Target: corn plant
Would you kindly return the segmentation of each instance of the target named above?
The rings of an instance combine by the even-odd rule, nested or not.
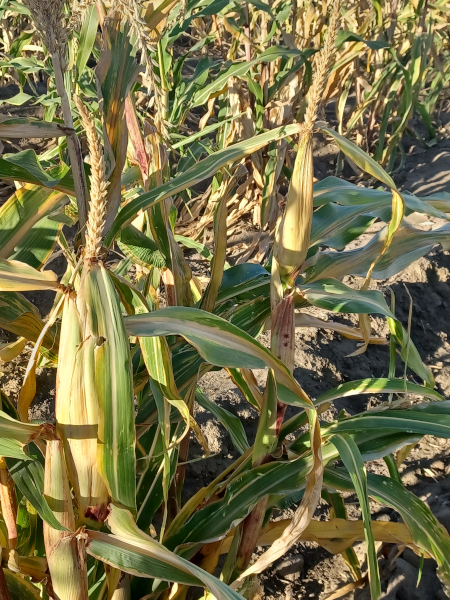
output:
[[[251,599],[259,595],[258,575],[299,540],[312,540],[345,558],[354,581],[361,580],[361,567],[351,544],[364,539],[372,599],[381,595],[375,541],[403,543],[421,555],[435,558],[444,587],[450,583],[450,538],[423,502],[403,487],[398,470],[408,447],[427,434],[449,438],[450,420],[447,404],[435,388],[432,374],[381,292],[369,288],[370,280],[395,275],[438,243],[449,247],[449,225],[427,232],[415,230],[402,219],[410,211],[446,218],[448,200],[401,194],[383,168],[352,142],[318,121],[318,108],[329,73],[340,16],[340,3],[332,5],[327,37],[313,61],[313,77],[303,118],[225,146],[173,176],[172,154],[164,144],[164,133],[138,119],[134,104],[139,68],[136,57],[136,34],[123,11],[97,12],[103,36],[95,72],[96,96],[65,88],[66,51],[72,35],[66,28],[63,2],[26,0],[51,56],[55,80],[61,73],[64,87],[56,85],[65,122],[10,118],[0,124],[1,137],[64,138],[71,168],[47,152],[40,161],[33,152],[0,159],[1,174],[22,184],[0,209],[0,326],[19,338],[1,348],[2,359],[13,360],[30,341],[33,345],[17,407],[2,393],[0,414],[1,592],[3,598],[107,599],[185,598],[191,585],[206,589],[204,598]],[[238,191],[250,156],[283,139],[297,147],[284,214],[276,229],[268,263],[227,265],[227,201]],[[371,343],[386,344],[386,377],[347,382],[311,400],[293,375],[296,327],[331,328],[361,344],[358,354]],[[193,415],[195,401],[221,421],[241,456],[184,503],[183,491],[191,435],[197,438],[208,461],[208,445]],[[214,251],[175,232],[176,200],[181,193],[215,177]],[[347,157],[383,185],[382,189],[363,188],[332,177],[313,185],[312,139],[317,130],[333,138]],[[258,432],[251,447],[239,417],[218,406],[203,393],[201,379],[208,371],[224,369],[259,416]],[[36,367],[56,367],[55,423],[29,422],[29,409],[36,393]],[[318,418],[338,398],[357,394],[389,394],[387,401],[371,411],[327,423]],[[205,290],[193,275],[183,250],[193,246],[210,260],[210,278]],[[303,310],[309,306],[359,315],[359,329],[316,319]],[[45,323],[23,292],[55,291],[54,307]],[[399,512],[403,523],[371,522],[369,496]],[[387,226],[366,245],[349,252],[344,247],[367,230],[376,218]],[[348,522],[342,492],[356,491],[363,519]],[[390,328],[390,341],[371,335],[369,314],[385,316]],[[61,279],[46,267],[58,243],[68,266]],[[364,461],[384,457],[392,477],[365,473]],[[312,519],[320,496],[330,505],[333,518],[326,522]],[[274,508],[295,506],[294,518],[271,522]],[[63,234],[63,224],[79,223],[74,249]],[[365,278],[360,290],[341,282],[348,273]],[[265,386],[260,390],[252,369],[268,368]],[[168,5],[161,5],[149,21],[156,30]],[[407,376],[396,377],[395,353],[401,354]],[[263,329],[271,329],[271,349],[257,341]],[[213,574],[223,553],[227,555],[218,578]],[[285,420],[286,405],[297,407],[294,417]],[[252,564],[255,547],[268,547]],[[119,251],[125,258],[114,264],[109,257]],[[81,159],[87,145],[89,164]]]

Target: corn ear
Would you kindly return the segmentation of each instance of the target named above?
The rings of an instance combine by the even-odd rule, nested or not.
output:
[[[56,407],[57,433],[63,441],[66,460],[69,475],[77,502],[80,521],[87,519],[102,522],[106,518],[109,499],[108,491],[97,467],[98,399],[92,391],[95,387],[92,373],[85,369],[86,346],[83,342],[80,319],[75,299],[67,294],[64,303],[60,342],[60,355],[65,359],[58,364],[56,388]]]
[[[58,439],[48,440],[46,451],[44,486],[44,495],[56,518],[69,531],[61,531],[54,529],[44,522],[43,526],[44,542],[54,595],[59,600],[88,600],[88,586],[84,540],[71,533],[75,528],[75,520],[63,453],[63,443]]]
[[[135,448],[134,401],[130,351],[121,311],[120,301],[109,273],[100,263],[92,261],[83,274],[77,298],[77,305],[81,317],[83,336],[85,385],[87,394],[96,396],[98,405],[97,465],[113,501],[135,511]]]
[[[280,275],[282,279],[293,278],[302,265],[308,252],[313,209],[313,167],[312,136],[306,131],[300,139],[293,172],[289,188],[285,212],[276,234],[276,239],[274,251],[274,256],[279,266]]]

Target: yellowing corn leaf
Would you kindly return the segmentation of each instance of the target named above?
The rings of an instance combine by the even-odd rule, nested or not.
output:
[[[16,291],[14,292],[56,289],[59,285],[56,275],[51,271],[38,271],[24,263],[17,261],[9,261],[0,259],[0,291]]]
[[[33,226],[49,212],[61,203],[65,196],[65,194],[53,190],[39,185],[27,184],[18,190],[4,203],[0,209],[0,229],[2,232],[0,243],[0,258],[8,259],[18,244],[27,234]]]

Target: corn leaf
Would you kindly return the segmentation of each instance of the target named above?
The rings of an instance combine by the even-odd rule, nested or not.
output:
[[[19,574],[7,569],[3,569],[8,590],[11,598],[15,600],[40,600],[41,596],[37,587],[33,585],[30,581],[22,578]]]
[[[350,436],[343,434],[333,436],[332,442],[336,447],[344,464],[350,475],[358,497],[361,509],[364,526],[365,539],[367,547],[367,558],[370,588],[372,600],[377,600],[381,594],[381,588],[375,544],[371,523],[371,516],[369,502],[367,494],[367,476],[364,464],[357,446]]]
[[[400,323],[389,309],[381,292],[374,290],[355,290],[336,280],[325,279],[298,286],[303,295],[310,304],[336,312],[352,312],[362,314],[368,314],[372,313],[381,314],[387,317],[392,334],[401,348],[401,355],[406,364],[433,388],[434,378],[430,369],[422,361],[417,349]]]
[[[107,192],[107,202],[108,208],[105,227],[109,228],[116,214],[121,202],[121,180],[122,172],[125,162],[128,138],[126,126],[125,111],[125,103],[129,90],[137,78],[140,68],[137,64],[135,57],[135,52],[129,38],[129,25],[122,23],[120,13],[116,12],[104,20],[102,31],[103,32],[102,49],[97,66],[95,70],[100,99],[100,107],[103,122],[106,157],[110,160],[108,178],[110,183]]]
[[[13,138],[56,138],[65,136],[64,128],[58,124],[33,118],[15,117],[2,116],[0,119],[0,138],[10,139]]]
[[[79,80],[84,70],[93,48],[95,42],[98,26],[98,14],[94,5],[89,5],[85,11],[78,44],[78,48],[76,60],[76,80]]]
[[[210,84],[204,86],[192,96],[192,108],[206,103],[211,96],[225,87],[230,77],[238,77],[246,75],[252,66],[260,62],[271,62],[283,58],[300,58],[298,68],[303,64],[305,57],[303,52],[299,50],[286,48],[281,46],[271,46],[260,54],[255,58],[249,61],[244,61],[232,64],[219,73]]]
[[[158,268],[162,268],[166,266],[166,261],[155,242],[146,235],[131,225],[120,231],[117,240],[118,245],[122,252],[135,263],[143,267],[148,268],[154,266]]]
[[[108,518],[108,523],[113,535],[109,535],[96,532],[88,532],[87,552],[93,556],[131,574],[143,577],[150,577],[192,585],[206,586],[218,600],[242,600],[242,596],[233,591],[221,581],[194,564],[171,552],[139,529],[128,511],[112,506],[111,512]]]
[[[244,428],[240,419],[227,410],[221,407],[215,403],[209,400],[207,396],[198,387],[194,398],[200,406],[211,413],[225,428],[229,434],[235,448],[242,454],[246,452],[249,448],[247,437]]]
[[[3,205],[0,209],[0,228],[2,232],[2,238],[0,242],[0,258],[9,259],[15,249],[25,238],[33,226],[37,224],[48,212],[54,210],[63,204],[64,194],[60,192],[55,192],[50,189],[35,185],[28,184],[15,192]]]
[[[262,368],[266,366],[273,368],[279,387],[279,394],[283,401],[307,408],[312,408],[311,402],[289,371],[273,354],[245,332],[221,318],[198,309],[183,307],[168,307],[143,315],[138,315],[125,318],[125,325],[129,335],[144,336],[156,336],[181,335],[197,348],[202,357],[207,361],[218,366],[240,368]]]
[[[20,294],[12,292],[0,292],[0,327],[10,332],[34,342],[38,339],[44,324],[35,306]],[[53,330],[49,330],[44,338],[43,345],[48,349],[53,349],[56,353],[59,347]]]
[[[227,485],[224,496],[217,501],[208,504],[193,514],[180,528],[178,532],[172,532],[165,542],[166,547],[173,549],[182,544],[211,542],[222,538],[233,528],[248,515],[255,505],[266,495],[273,494],[288,495],[289,493],[302,491],[306,484],[306,477],[312,467],[313,459],[311,455],[307,455],[296,460],[270,463],[245,471],[240,477],[233,480]],[[330,444],[325,444],[322,448],[324,464],[338,458],[338,451]]]
[[[8,438],[16,441],[23,445],[27,444],[32,439],[38,435],[41,429],[41,425],[35,424],[23,423],[15,419],[4,412],[0,410],[0,438]]]
[[[381,189],[362,187],[352,183],[336,177],[330,176],[317,183],[314,187],[314,206],[318,207],[326,204],[335,203],[345,206],[356,206],[366,205],[367,209],[371,210],[378,206],[391,206],[392,198],[391,193]],[[427,201],[433,196],[420,198],[412,194],[404,192],[403,195],[406,207],[411,211],[426,214],[448,220],[446,213],[449,210],[447,205],[440,209]]]
[[[10,255],[9,259],[25,262],[34,268],[39,270],[44,267],[47,261],[50,257],[58,240],[61,231],[64,224],[50,217],[45,217],[35,224],[27,234],[17,245],[14,252]]]
[[[426,387],[401,379],[375,378],[369,378],[355,381],[347,382],[325,392],[319,396],[315,402],[316,405],[326,402],[331,402],[338,398],[368,393],[369,394],[389,393],[404,394],[412,394],[440,401],[446,400],[438,392],[428,387]]]
[[[387,410],[378,412],[369,412],[336,422],[326,429],[326,433],[348,433],[380,429],[386,434],[392,432],[402,432],[410,434],[427,435],[432,435],[448,439],[450,436],[450,415],[446,414],[441,414],[438,421],[435,416],[424,411],[406,410],[407,411],[393,410]]]
[[[367,473],[367,487],[369,495],[382,504],[392,507],[398,512],[409,529],[414,543],[433,557],[438,564],[439,569],[438,573],[446,586],[450,585],[450,536],[444,528],[436,519],[424,502],[407,490],[399,483],[389,477]],[[324,474],[324,482],[327,486],[347,491],[354,489],[351,477],[342,469],[326,468]]]
[[[446,249],[450,247],[450,224],[445,225],[438,229],[430,231],[419,230],[403,222],[396,234],[392,243],[376,265],[372,274],[374,279],[387,279],[400,272],[416,260],[428,253],[436,244],[440,244]],[[305,281],[312,282],[318,279],[333,277],[339,279],[348,274],[356,275],[364,277],[370,267],[374,255],[381,252],[385,242],[387,230],[384,228],[372,238],[370,242],[361,248],[341,252],[321,251],[306,260],[304,266]]]
[[[22,457],[21,459],[9,458],[6,459],[9,472],[15,484],[20,491],[30,503],[42,519],[47,522],[50,526],[57,530],[65,530],[56,518],[49,506],[44,496],[44,470],[42,464],[37,460],[30,457]]]
[[[25,263],[17,261],[8,261],[0,258],[0,291],[19,291],[48,290],[57,288],[59,284],[56,275],[50,271],[38,271]]]

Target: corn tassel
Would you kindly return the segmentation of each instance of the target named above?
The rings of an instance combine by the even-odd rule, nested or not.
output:
[[[58,366],[56,388],[56,410],[57,432],[63,441],[68,471],[78,506],[80,522],[86,519],[102,522],[106,516],[109,494],[97,467],[98,400],[92,390],[94,384],[90,373],[85,371],[84,366],[86,350],[82,335],[79,314],[76,304],[76,300],[68,295],[64,303],[60,343],[60,352],[64,359]]]
[[[84,544],[84,540],[71,533],[75,528],[75,519],[73,511],[71,495],[65,467],[62,442],[58,439],[54,439],[47,442],[45,462],[44,495],[56,518],[62,526],[71,531],[57,530],[52,528],[44,520],[43,527],[44,541],[47,560],[51,577],[54,596],[57,600],[88,600],[88,584]]]

